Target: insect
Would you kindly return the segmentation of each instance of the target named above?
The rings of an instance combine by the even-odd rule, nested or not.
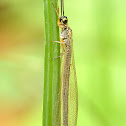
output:
[[[77,83],[76,74],[74,58],[73,49],[72,31],[70,27],[68,27],[68,19],[65,15],[64,17],[64,2],[65,1],[61,0],[61,17],[59,17],[59,6],[57,11],[54,6],[53,4],[53,6],[58,17],[58,25],[61,29],[60,37],[60,41],[53,41],[59,43],[60,43],[62,48],[63,53],[60,55],[62,56],[61,61],[61,92],[60,90],[61,96],[59,94],[59,96],[62,100],[61,101],[61,118],[62,126],[75,126],[77,125],[77,121],[78,103],[78,94]],[[57,126],[59,125],[58,120],[57,120],[54,125]],[[57,108],[59,108],[58,106]]]

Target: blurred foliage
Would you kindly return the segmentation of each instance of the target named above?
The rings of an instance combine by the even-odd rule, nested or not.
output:
[[[43,77],[43,56],[44,42],[43,23],[44,25],[43,18],[43,3],[42,1],[24,0],[20,1],[12,0],[11,1],[7,0],[1,0],[0,3],[0,126],[27,126],[42,125],[42,99]]]
[[[104,1],[98,0],[79,1],[73,0],[65,1],[65,14],[68,18],[69,24],[73,31],[74,52],[76,65],[79,94],[79,103],[78,126],[86,125],[84,126],[126,126],[126,99],[125,101],[126,93],[126,29],[126,1],[122,0],[108,0]],[[44,34],[43,3],[41,0],[37,1],[31,0],[0,0],[0,126],[41,126],[42,122],[42,100],[43,78],[43,67],[44,45]]]

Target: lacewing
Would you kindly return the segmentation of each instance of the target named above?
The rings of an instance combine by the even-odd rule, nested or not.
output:
[[[66,16],[64,16],[64,2],[65,1],[61,0],[61,17],[59,17],[59,6],[57,11],[54,6],[53,4],[53,6],[58,17],[58,25],[61,29],[60,38],[60,42],[58,41],[53,41],[59,43],[60,43],[62,48],[61,61],[61,83],[59,97],[59,101],[57,107],[56,114],[54,114],[53,121],[53,126],[77,126],[77,122],[78,104],[78,96],[77,81],[76,74],[74,57],[73,48],[72,31],[70,27],[68,25],[68,20]],[[60,118],[61,116],[61,120]]]

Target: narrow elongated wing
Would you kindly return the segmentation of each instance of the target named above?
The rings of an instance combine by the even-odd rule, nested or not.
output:
[[[64,102],[66,101],[63,101],[63,80],[65,79],[63,75],[63,73],[67,72],[69,73],[70,72],[69,76],[69,80],[67,82],[69,86],[68,89],[69,89],[68,104],[68,126],[77,126],[77,121],[78,105],[78,93],[77,82],[76,73],[74,57],[72,42],[72,39],[67,38],[70,43],[71,49],[70,48],[71,52],[70,55],[71,59],[70,63],[68,62],[68,66],[66,66],[64,65],[67,59],[67,62],[68,60],[69,55],[66,59],[67,53],[62,56],[61,61],[61,83],[60,88],[58,101],[57,105],[56,109],[57,108],[54,113],[53,122],[53,126],[63,126],[63,102]],[[69,72],[66,70],[70,70]],[[71,67],[70,68],[70,69],[67,68]],[[67,48],[66,49],[67,51]],[[64,71],[65,69],[65,72]],[[67,103],[67,100],[66,102]],[[67,116],[67,113],[66,114]]]
[[[77,126],[77,121],[78,107],[78,94],[77,81],[76,72],[75,65],[74,56],[73,47],[70,48],[72,48],[71,57],[70,73],[69,84],[69,105],[68,112],[69,116],[68,120],[69,120],[68,126]]]

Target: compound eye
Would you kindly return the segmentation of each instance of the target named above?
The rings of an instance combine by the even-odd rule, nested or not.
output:
[[[67,18],[63,19],[63,23],[65,24],[69,21],[66,19]]]
[[[60,22],[62,22],[62,18],[60,18]]]
[[[63,22],[65,25],[68,21],[67,17],[65,16],[63,16]]]

